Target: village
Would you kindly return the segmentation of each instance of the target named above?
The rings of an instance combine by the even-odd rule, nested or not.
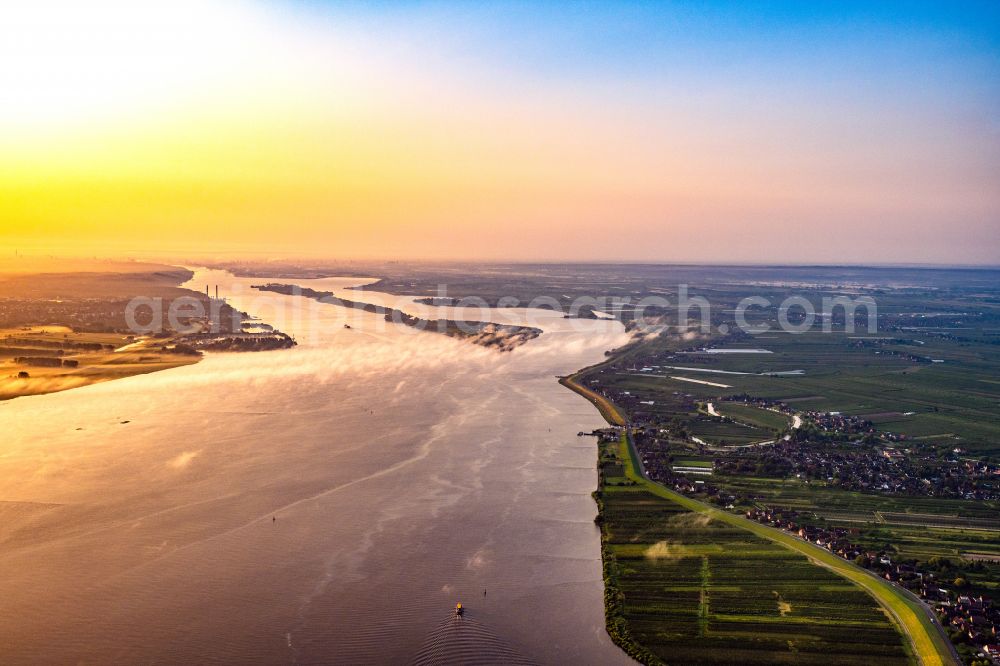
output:
[[[943,459],[887,447],[872,447],[861,443],[837,444],[795,441],[794,437],[789,441],[779,440],[768,446],[742,449],[721,455],[716,462],[716,471],[721,474],[790,477],[811,481],[818,480],[847,490],[884,494],[896,494],[987,501],[1000,499],[1000,466],[980,461],[962,460],[957,453]]]
[[[965,553],[916,558],[902,554],[896,531],[881,529],[877,518],[855,527],[828,522],[814,511],[774,506],[774,496],[753,491],[763,481],[774,484],[791,483],[797,488],[819,488],[830,496],[877,497],[983,503],[1000,502],[1000,466],[994,457],[972,457],[959,442],[927,441],[879,427],[866,416],[805,408],[743,392],[725,392],[726,375],[703,373],[711,387],[697,393],[657,386],[654,382],[671,368],[692,377],[675,366],[684,353],[705,352],[701,346],[679,351],[656,351],[606,365],[589,376],[589,388],[627,413],[627,431],[646,477],[668,488],[797,536],[830,552],[915,595],[932,612],[967,663],[1000,663],[1000,609],[990,597],[993,588],[981,584],[992,577],[993,563]],[[727,424],[741,425],[738,414],[757,411],[784,418],[786,424],[769,432],[757,424],[758,440],[725,442]],[[874,353],[897,357],[906,362],[931,363],[929,359],[874,346]],[[621,435],[620,427],[603,432],[607,442]],[[719,436],[705,437],[715,423]],[[956,518],[977,526],[978,519]],[[705,397],[716,389],[720,395]],[[711,368],[714,358],[704,361]]]
[[[798,411],[780,401],[757,398],[742,393],[718,398],[720,404],[735,403],[785,415],[791,420],[797,418],[799,426],[747,446],[712,446],[690,434],[690,419],[699,409],[699,400],[693,394],[674,392],[669,396],[671,413],[665,421],[663,413],[654,411],[658,399],[663,404],[663,394],[647,395],[640,391],[595,387],[596,391],[630,413],[635,445],[652,478],[670,484],[676,476],[669,444],[681,441],[698,453],[712,455],[717,473],[725,474],[785,478],[794,477],[807,482],[819,481],[851,491],[986,501],[1000,500],[1000,464],[968,457],[960,446],[944,452],[935,447],[919,446],[906,434],[880,430],[869,420],[858,416],[812,410]]]

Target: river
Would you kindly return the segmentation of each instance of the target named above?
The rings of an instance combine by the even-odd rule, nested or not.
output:
[[[198,291],[215,284],[233,305],[277,324],[300,342],[292,351],[209,355],[196,365],[0,404],[0,660],[4,663],[427,663],[475,661],[599,664],[628,663],[604,632],[599,536],[591,493],[596,485],[594,438],[576,436],[604,423],[589,403],[557,384],[555,377],[596,362],[626,338],[617,322],[567,320],[552,312],[513,310],[468,313],[471,318],[523,322],[529,315],[545,333],[512,353],[500,353],[441,335],[386,323],[380,317],[298,297],[256,293],[248,287],[261,281],[200,269],[189,285]],[[345,289],[363,279],[295,280],[355,300],[393,305],[417,314],[455,316],[454,308],[416,307],[409,298]],[[450,617],[459,600],[469,609],[463,620]]]

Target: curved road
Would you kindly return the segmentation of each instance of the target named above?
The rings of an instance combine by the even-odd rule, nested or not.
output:
[[[932,610],[910,591],[890,583],[877,575],[797,536],[725,511],[678,493],[648,478],[646,471],[626,429],[629,461],[642,481],[658,494],[678,503],[693,511],[709,514],[732,525],[746,529],[758,535],[804,554],[813,562],[851,580],[870,593],[895,619],[896,624],[909,640],[911,649],[919,662],[926,666],[961,666],[962,662],[956,650]],[[894,593],[905,605],[917,621],[917,630],[900,615],[902,610],[878,593],[887,591]],[[921,613],[927,621],[920,622]]]
[[[628,432],[627,422],[617,407],[605,398],[577,383],[576,375],[560,380],[563,384],[594,403],[609,422],[615,425],[625,425],[626,454],[628,459],[627,474],[646,485],[652,492],[694,511],[708,514],[730,524],[747,530],[805,555],[812,561],[857,584],[868,592],[891,614],[900,630],[907,638],[913,655],[923,666],[961,666],[962,662],[948,636],[931,609],[912,593],[881,578],[866,569],[861,568],[829,551],[779,529],[764,525],[683,495],[649,479]]]

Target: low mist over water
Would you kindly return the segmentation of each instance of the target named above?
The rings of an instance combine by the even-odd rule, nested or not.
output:
[[[261,280],[235,278],[226,273],[199,271],[188,286],[199,291],[216,283],[233,304],[295,336],[300,346],[288,351],[209,355],[199,364],[60,393],[0,403],[4,447],[0,459],[0,622],[0,662],[199,662],[342,663],[459,661],[466,655],[509,662],[609,664],[628,661],[604,633],[599,535],[591,493],[596,485],[594,440],[575,435],[603,424],[590,404],[556,383],[556,377],[597,361],[626,338],[617,321],[565,321],[560,313],[535,313],[543,335],[511,353],[501,353],[437,334],[385,323],[379,315],[354,312],[298,297],[268,294],[266,303],[249,286]],[[409,298],[343,289],[364,280],[331,279],[296,282],[356,300],[413,309]],[[449,616],[459,600],[469,609],[461,621]],[[436,317],[454,316],[452,308],[422,308]],[[514,310],[502,312],[505,323],[525,315]]]

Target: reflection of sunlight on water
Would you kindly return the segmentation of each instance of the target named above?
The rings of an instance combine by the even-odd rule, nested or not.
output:
[[[413,298],[346,289],[345,285],[358,284],[359,279],[331,278],[316,280],[290,280],[286,282],[333,291],[346,298],[404,308],[407,313],[435,319],[445,317],[477,317],[511,324],[541,326],[546,333],[511,353],[498,352],[429,331],[388,323],[381,316],[318,302],[307,298],[254,292],[248,287],[264,280],[234,277],[221,271],[198,271],[188,287],[217,283],[241,285],[241,289],[226,288],[232,304],[295,336],[300,345],[292,350],[251,355],[241,354],[210,356],[211,368],[175,376],[179,382],[246,382],[254,384],[282,377],[306,377],[323,384],[347,377],[362,381],[374,374],[424,369],[473,368],[494,373],[520,369],[530,360],[534,370],[544,370],[544,365],[553,365],[551,372],[571,372],[578,367],[565,359],[585,355],[589,350],[610,348],[624,341],[619,323],[565,318],[561,314],[542,310],[502,309],[492,318],[476,308],[435,307],[413,303]],[[351,330],[341,326],[351,320]]]
[[[571,334],[577,343],[596,337],[620,338],[621,326],[614,320],[567,318],[559,311],[527,307],[505,308],[435,306],[416,302],[415,296],[401,296],[349,287],[372,282],[361,278],[287,279],[270,280],[234,277],[225,271],[199,270],[186,286],[196,290],[206,284],[224,284],[223,294],[230,304],[294,336],[301,344],[310,346],[322,343],[325,332],[345,326],[356,327],[368,335],[409,336],[423,338],[425,332],[436,332],[436,322],[443,319],[494,322],[500,324],[540,328],[548,334]],[[429,322],[426,330],[389,323],[381,316],[358,309],[319,302],[309,297],[283,295],[272,292],[254,290],[252,286],[269,282],[291,284],[321,292],[332,292],[336,298],[394,308]],[[536,340],[532,345],[539,350]]]
[[[474,663],[467,650],[518,664],[508,643],[545,662],[569,654],[579,663],[613,663],[620,654],[604,634],[599,544],[593,520],[593,448],[575,432],[601,423],[589,404],[557,385],[553,377],[592,363],[625,339],[619,324],[584,335],[570,329],[566,320],[549,312],[543,335],[510,353],[500,353],[441,335],[389,324],[364,312],[350,330],[343,327],[343,308],[282,296],[286,308],[314,311],[290,320],[300,346],[276,352],[209,354],[198,364],[0,405],[4,435],[0,458],[0,510],[17,511],[17,518],[0,523],[0,595],[0,623],[13,638],[0,648],[0,661],[29,654],[35,662],[119,661],[287,661],[290,649],[305,662],[372,661],[375,654],[405,661],[429,638],[420,664],[443,654],[450,663]],[[480,604],[457,632],[438,622],[443,585],[458,597],[480,594],[489,579],[490,605]],[[233,282],[256,283],[217,274],[200,280],[233,295]],[[544,615],[550,604],[571,610],[557,619]],[[551,635],[561,636],[560,652],[551,652]],[[542,611],[526,620],[526,607]],[[231,302],[244,310],[239,294]]]
[[[188,466],[192,461],[201,451],[185,451],[174,458],[167,464],[174,469],[182,469]]]

